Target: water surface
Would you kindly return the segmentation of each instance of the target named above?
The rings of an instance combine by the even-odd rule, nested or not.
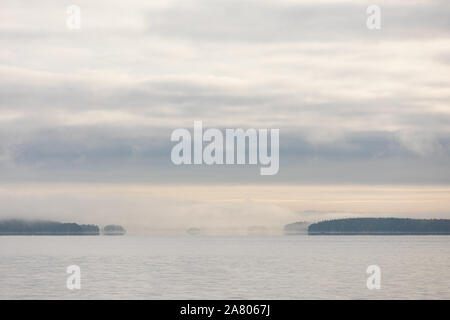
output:
[[[125,236],[121,237],[61,236],[2,236],[0,240],[0,299],[216,299],[450,299],[450,236],[288,236],[266,237],[155,237]],[[66,287],[66,267],[75,264],[81,267],[81,290],[70,291]],[[381,290],[367,290],[367,267],[374,264],[380,266],[382,273]]]

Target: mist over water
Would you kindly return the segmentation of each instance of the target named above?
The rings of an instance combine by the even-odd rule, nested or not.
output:
[[[311,186],[277,185],[156,185],[54,184],[19,184],[17,185],[4,185],[0,190],[0,219],[10,218],[41,219],[99,225],[116,224],[124,226],[130,234],[146,235],[183,234],[190,228],[200,228],[208,234],[248,234],[248,230],[255,227],[266,229],[268,234],[280,234],[286,224],[301,221],[313,222],[327,219],[351,217],[449,218],[450,190],[447,186]]]

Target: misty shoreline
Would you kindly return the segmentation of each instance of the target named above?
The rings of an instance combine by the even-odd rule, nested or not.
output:
[[[309,236],[326,235],[346,236],[357,235],[372,235],[376,236],[403,235],[412,235],[416,236],[433,235],[450,235],[450,219],[421,219],[399,218],[346,218],[342,219],[325,220],[313,223],[302,221],[288,224],[280,231],[279,235],[305,235]],[[0,236],[98,236],[102,235],[111,236],[123,236],[126,232],[125,228],[119,225],[107,225],[102,228],[97,225],[91,224],[87,224],[67,223],[43,220],[32,220],[11,219],[7,220],[0,220]],[[240,235],[253,236],[267,236],[274,235],[272,229],[266,227],[254,225],[246,229],[246,233]],[[221,235],[212,233],[208,228],[191,227],[185,230],[184,234],[190,236],[204,236]],[[231,233],[227,235],[237,235]]]
[[[0,235],[7,236],[88,236],[111,235],[123,235],[127,232],[122,226],[116,225],[107,225],[101,229],[98,225],[88,224],[67,223],[44,220],[34,220],[12,219],[7,220],[0,220]]]

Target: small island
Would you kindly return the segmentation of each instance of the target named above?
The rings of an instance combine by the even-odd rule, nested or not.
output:
[[[345,219],[339,219],[323,221],[311,224],[308,228],[308,235],[450,235],[450,219],[420,219],[398,218],[349,218]]]
[[[207,230],[205,230],[201,228],[195,227],[190,227],[192,228],[188,228],[186,231],[187,234],[193,236],[204,235],[206,231]]]
[[[32,220],[12,219],[7,220],[0,220],[0,235],[100,235],[100,228],[96,225],[80,225],[76,223],[65,223],[42,220]]]
[[[104,227],[101,234],[110,236],[112,235],[115,236],[119,235],[123,235],[127,232],[126,231],[122,226],[118,225],[108,225]]]

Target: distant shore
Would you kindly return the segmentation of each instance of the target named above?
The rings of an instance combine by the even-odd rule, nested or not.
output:
[[[11,219],[6,220],[0,220],[0,236],[89,236],[110,235],[124,235],[126,232],[122,226],[114,225],[107,225],[102,229],[98,226],[89,224],[89,225],[73,223],[66,223],[43,220],[33,220]]]
[[[450,235],[450,219],[420,219],[398,218],[349,218],[347,219],[339,219],[323,221],[311,224],[308,228],[308,235]]]

